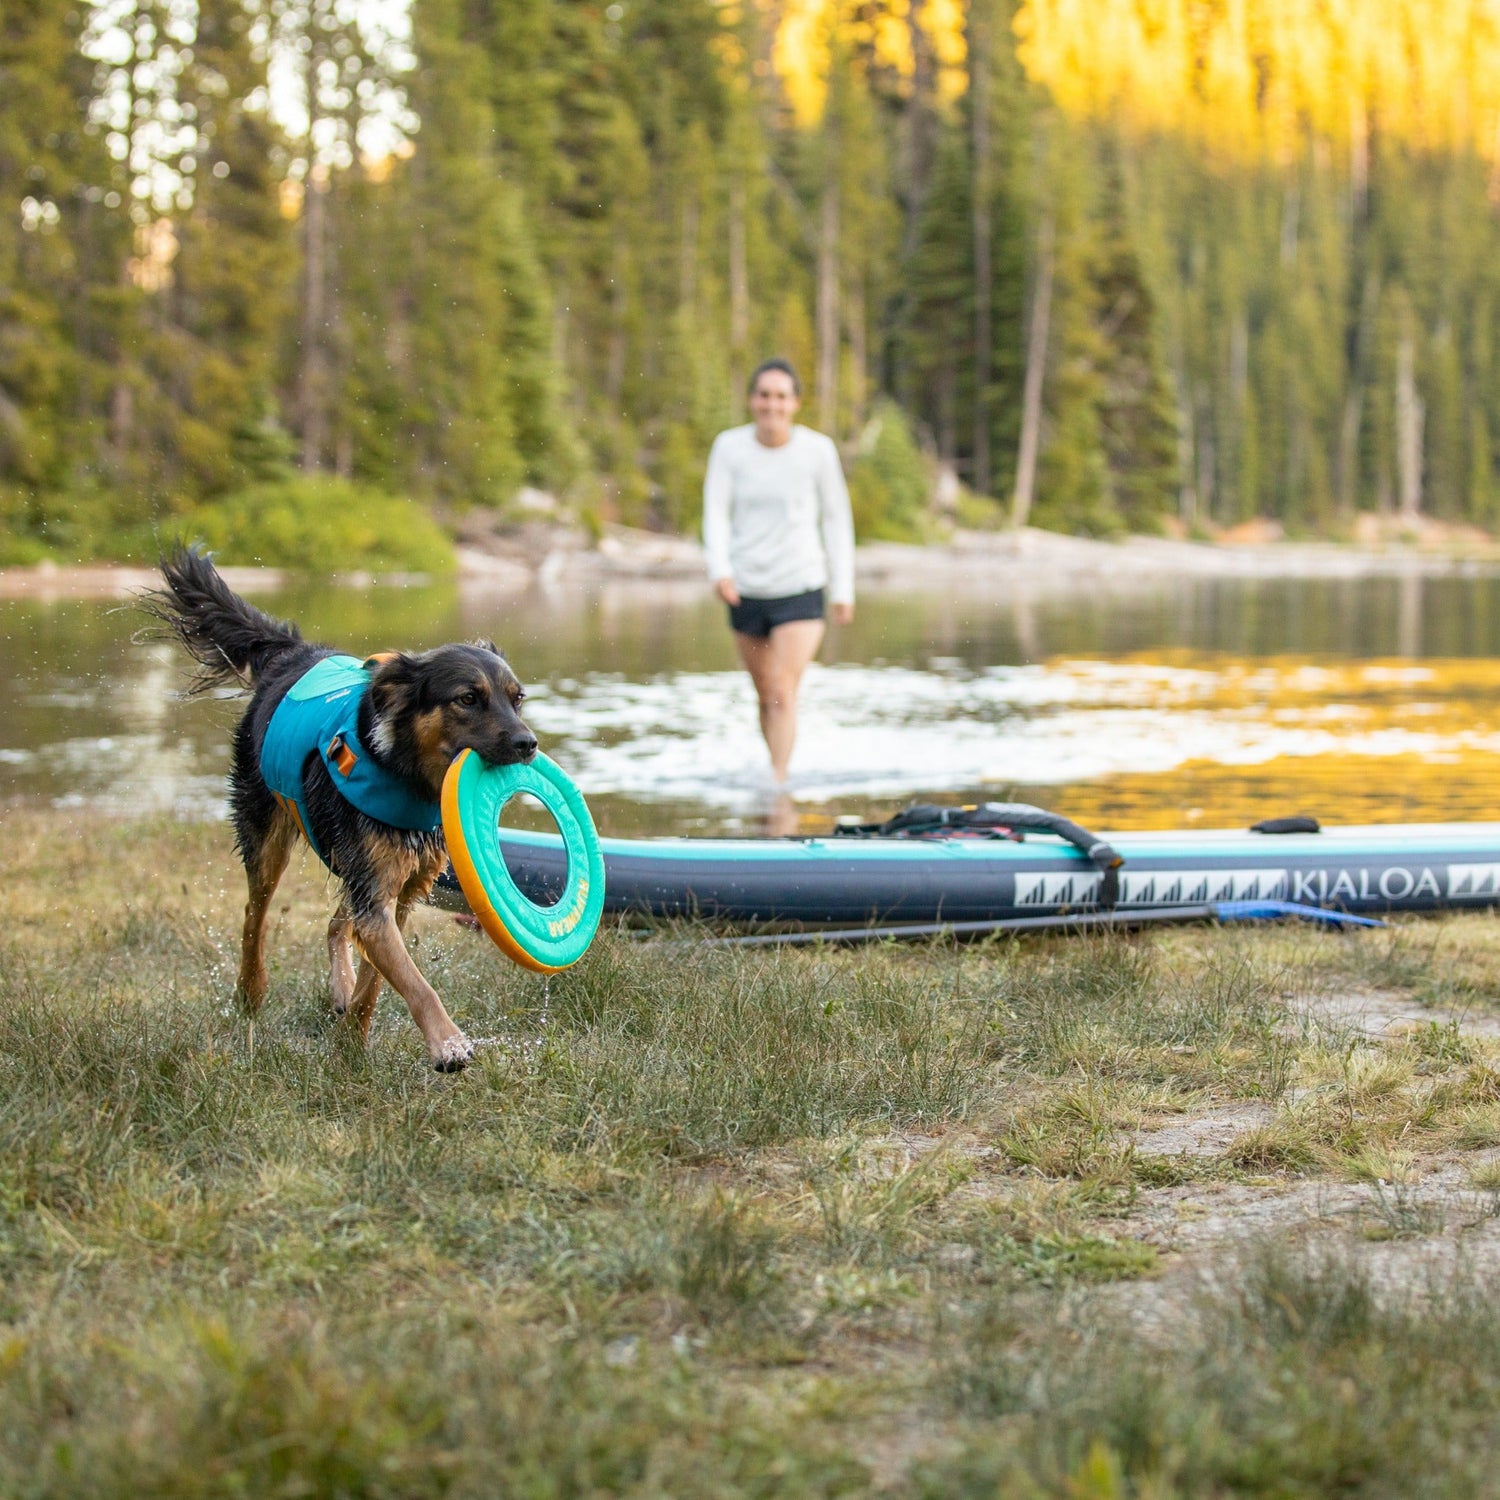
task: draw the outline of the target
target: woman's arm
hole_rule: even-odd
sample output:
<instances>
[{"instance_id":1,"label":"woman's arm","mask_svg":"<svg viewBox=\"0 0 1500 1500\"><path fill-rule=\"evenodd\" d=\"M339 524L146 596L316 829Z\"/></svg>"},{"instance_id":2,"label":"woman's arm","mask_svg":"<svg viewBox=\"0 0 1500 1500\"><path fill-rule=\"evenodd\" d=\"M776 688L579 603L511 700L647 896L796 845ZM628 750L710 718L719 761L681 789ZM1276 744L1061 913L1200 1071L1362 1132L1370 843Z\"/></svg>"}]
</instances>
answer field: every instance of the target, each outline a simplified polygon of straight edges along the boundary
<instances>
[{"instance_id":1,"label":"woman's arm","mask_svg":"<svg viewBox=\"0 0 1500 1500\"><path fill-rule=\"evenodd\" d=\"M823 459L818 471L818 486L820 505L820 526L829 572L829 593L832 615L836 623L846 624L853 620L855 589L855 541L850 500L836 446L831 438L826 438Z\"/></svg>"},{"instance_id":2,"label":"woman's arm","mask_svg":"<svg viewBox=\"0 0 1500 1500\"><path fill-rule=\"evenodd\" d=\"M739 601L730 560L730 514L732 495L732 476L725 448L725 434L721 433L712 446L705 476L703 498L703 539L709 576L721 598L731 605Z\"/></svg>"}]
</instances>

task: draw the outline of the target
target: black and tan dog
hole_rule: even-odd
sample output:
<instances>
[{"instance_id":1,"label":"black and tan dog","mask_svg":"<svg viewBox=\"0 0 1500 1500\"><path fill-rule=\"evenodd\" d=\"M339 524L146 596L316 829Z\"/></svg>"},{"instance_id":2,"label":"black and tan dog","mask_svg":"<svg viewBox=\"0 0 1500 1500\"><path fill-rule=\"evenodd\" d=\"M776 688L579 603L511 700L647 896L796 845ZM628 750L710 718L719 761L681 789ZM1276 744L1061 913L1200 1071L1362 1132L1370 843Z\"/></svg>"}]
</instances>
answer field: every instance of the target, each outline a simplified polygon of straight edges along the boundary
<instances>
[{"instance_id":1,"label":"black and tan dog","mask_svg":"<svg viewBox=\"0 0 1500 1500\"><path fill-rule=\"evenodd\" d=\"M236 998L252 1016L261 1008L268 985L263 947L269 906L300 831L305 833L342 885L340 903L328 929L333 1007L367 1038L382 978L405 999L437 1070L457 1071L472 1058L473 1048L409 956L402 934L410 907L425 898L448 859L440 822L430 829L394 827L362 812L340 791L323 756L310 752L301 765L301 804L274 793L262 772L262 750L273 715L290 690L318 663L337 654L330 648L305 642L294 625L275 620L231 592L205 555L179 546L161 564L166 587L148 599L146 608L169 626L200 666L191 691L236 683L254 687L250 703L234 734L230 791L234 827L249 886ZM369 662L369 682L358 704L357 741L403 796L436 805L450 762L466 747L495 765L530 761L538 741L517 713L524 691L492 643L447 645L419 653L392 652ZM357 975L352 961L351 938L361 952Z\"/></svg>"}]
</instances>

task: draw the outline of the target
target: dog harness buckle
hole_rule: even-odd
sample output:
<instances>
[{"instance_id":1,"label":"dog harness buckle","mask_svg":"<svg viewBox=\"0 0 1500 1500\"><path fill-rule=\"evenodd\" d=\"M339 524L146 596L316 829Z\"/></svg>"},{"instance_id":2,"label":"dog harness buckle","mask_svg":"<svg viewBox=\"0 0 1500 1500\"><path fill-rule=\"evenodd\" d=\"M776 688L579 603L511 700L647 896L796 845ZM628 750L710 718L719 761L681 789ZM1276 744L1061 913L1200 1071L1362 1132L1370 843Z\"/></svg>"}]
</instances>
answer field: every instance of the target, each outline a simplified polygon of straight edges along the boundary
<instances>
[{"instance_id":1,"label":"dog harness buckle","mask_svg":"<svg viewBox=\"0 0 1500 1500\"><path fill-rule=\"evenodd\" d=\"M353 770L359 758L350 747L342 734L336 734L328 745L326 755L342 775L347 778Z\"/></svg>"}]
</instances>

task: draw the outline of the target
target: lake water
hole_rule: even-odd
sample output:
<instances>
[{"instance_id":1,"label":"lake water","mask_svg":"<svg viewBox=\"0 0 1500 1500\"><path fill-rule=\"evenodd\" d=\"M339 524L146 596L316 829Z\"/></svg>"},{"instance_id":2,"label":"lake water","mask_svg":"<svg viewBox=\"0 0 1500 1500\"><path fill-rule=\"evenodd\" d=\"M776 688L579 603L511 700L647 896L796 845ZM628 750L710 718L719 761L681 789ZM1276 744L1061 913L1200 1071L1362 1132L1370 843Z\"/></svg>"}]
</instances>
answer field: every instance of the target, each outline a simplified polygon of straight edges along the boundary
<instances>
[{"instance_id":1,"label":"lake water","mask_svg":"<svg viewBox=\"0 0 1500 1500\"><path fill-rule=\"evenodd\" d=\"M528 718L548 752L581 783L604 833L818 832L837 814L883 817L913 798L1034 800L1098 827L1237 826L1274 813L1311 812L1331 822L1500 818L1500 579L1489 575L1341 581L1164 579L1154 583L986 589L981 578L959 588L867 592L854 625L832 633L807 681L789 805L772 800L748 681L738 669L722 611L695 582L636 581L501 594L466 588L297 588L254 597L264 609L300 621L306 635L357 652L485 635L496 638L529 688ZM184 659L170 644L139 638L143 620L118 602L0 600L0 801L222 817L234 701L183 701Z\"/></svg>"}]
</instances>

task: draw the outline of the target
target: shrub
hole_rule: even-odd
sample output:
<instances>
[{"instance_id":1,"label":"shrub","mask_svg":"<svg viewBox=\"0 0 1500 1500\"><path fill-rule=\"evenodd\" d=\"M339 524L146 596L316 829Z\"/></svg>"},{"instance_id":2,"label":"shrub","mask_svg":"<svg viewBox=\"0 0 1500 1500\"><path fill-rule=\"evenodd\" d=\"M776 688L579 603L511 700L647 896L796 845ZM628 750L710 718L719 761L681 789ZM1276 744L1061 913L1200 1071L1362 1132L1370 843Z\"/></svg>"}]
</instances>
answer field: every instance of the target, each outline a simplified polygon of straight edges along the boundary
<instances>
[{"instance_id":1,"label":"shrub","mask_svg":"<svg viewBox=\"0 0 1500 1500\"><path fill-rule=\"evenodd\" d=\"M156 554L155 532L185 508L172 496L145 497L126 490L113 490L87 485L35 494L18 489L0 491L0 565L27 565L50 559L67 563L99 560L150 561Z\"/></svg>"},{"instance_id":2,"label":"shrub","mask_svg":"<svg viewBox=\"0 0 1500 1500\"><path fill-rule=\"evenodd\" d=\"M689 423L675 422L668 425L662 437L655 467L659 485L656 509L662 521L668 529L683 533L696 532L701 524L703 482L712 435L706 437Z\"/></svg>"},{"instance_id":3,"label":"shrub","mask_svg":"<svg viewBox=\"0 0 1500 1500\"><path fill-rule=\"evenodd\" d=\"M959 495L953 518L959 527L967 530L998 531L1006 529L1010 525L1011 513L1009 506L991 497L979 495L964 487Z\"/></svg>"},{"instance_id":4,"label":"shrub","mask_svg":"<svg viewBox=\"0 0 1500 1500\"><path fill-rule=\"evenodd\" d=\"M849 481L856 533L861 540L920 541L930 485L926 462L901 409L891 402L878 405L862 436L859 456L850 468Z\"/></svg>"},{"instance_id":5,"label":"shrub","mask_svg":"<svg viewBox=\"0 0 1500 1500\"><path fill-rule=\"evenodd\" d=\"M30 566L41 562L49 556L44 546L30 538L7 534L5 528L0 528L0 567Z\"/></svg>"},{"instance_id":6,"label":"shrub","mask_svg":"<svg viewBox=\"0 0 1500 1500\"><path fill-rule=\"evenodd\" d=\"M265 565L310 572L421 572L444 575L453 572L454 556L450 540L423 507L410 500L322 477L298 477L251 487L191 511L181 522L187 534L203 540L225 563Z\"/></svg>"}]
</instances>

